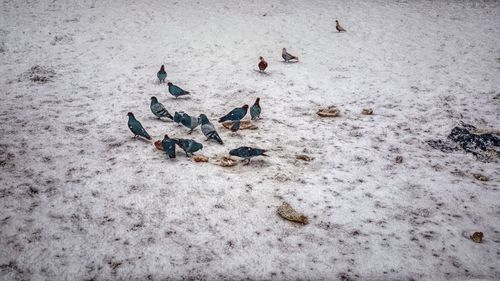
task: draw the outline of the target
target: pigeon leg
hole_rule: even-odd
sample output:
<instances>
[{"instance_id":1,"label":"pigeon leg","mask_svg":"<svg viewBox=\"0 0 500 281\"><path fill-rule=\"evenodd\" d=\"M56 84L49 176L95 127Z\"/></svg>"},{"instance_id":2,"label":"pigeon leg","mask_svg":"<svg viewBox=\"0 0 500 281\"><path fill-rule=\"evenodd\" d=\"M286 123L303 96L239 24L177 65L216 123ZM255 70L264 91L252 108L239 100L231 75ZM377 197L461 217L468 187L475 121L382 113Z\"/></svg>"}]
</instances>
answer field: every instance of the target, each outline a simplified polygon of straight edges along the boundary
<instances>
[{"instance_id":1,"label":"pigeon leg","mask_svg":"<svg viewBox=\"0 0 500 281\"><path fill-rule=\"evenodd\" d=\"M250 158L246 159L248 161L243 165L246 166L250 164Z\"/></svg>"}]
</instances>

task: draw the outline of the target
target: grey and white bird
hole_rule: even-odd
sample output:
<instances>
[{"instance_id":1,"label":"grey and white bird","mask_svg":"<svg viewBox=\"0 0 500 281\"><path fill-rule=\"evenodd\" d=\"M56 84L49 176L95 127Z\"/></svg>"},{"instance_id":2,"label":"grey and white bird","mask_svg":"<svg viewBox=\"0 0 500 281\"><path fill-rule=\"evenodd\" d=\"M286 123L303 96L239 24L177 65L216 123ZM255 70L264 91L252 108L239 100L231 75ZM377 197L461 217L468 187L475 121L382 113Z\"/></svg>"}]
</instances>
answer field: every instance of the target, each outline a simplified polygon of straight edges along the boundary
<instances>
[{"instance_id":1,"label":"grey and white bird","mask_svg":"<svg viewBox=\"0 0 500 281\"><path fill-rule=\"evenodd\" d=\"M191 134L196 127L200 124L200 122L199 118L190 116L186 113L184 113L181 118L181 124L186 127L190 129L191 130L187 133L190 134Z\"/></svg>"},{"instance_id":2,"label":"grey and white bird","mask_svg":"<svg viewBox=\"0 0 500 281\"><path fill-rule=\"evenodd\" d=\"M338 20L334 21L336 22L336 28L338 32L346 32L346 30L341 26L340 25Z\"/></svg>"},{"instance_id":3,"label":"grey and white bird","mask_svg":"<svg viewBox=\"0 0 500 281\"><path fill-rule=\"evenodd\" d=\"M290 54L287 52L286 48L283 48L282 51L282 58L286 61L284 62L289 62L291 60L297 60L298 62L298 57Z\"/></svg>"},{"instance_id":4,"label":"grey and white bird","mask_svg":"<svg viewBox=\"0 0 500 281\"><path fill-rule=\"evenodd\" d=\"M172 120L173 118L172 116L166 109L163 105L164 104L159 103L156 97L154 95L152 98L151 96L151 101L150 108L153 114L158 117L159 120L162 117L166 117Z\"/></svg>"},{"instance_id":5,"label":"grey and white bird","mask_svg":"<svg viewBox=\"0 0 500 281\"><path fill-rule=\"evenodd\" d=\"M207 138L207 140L214 140L218 142L219 144L223 144L222 140L218 134L213 124L210 122L205 114L200 114L199 118L201 122L201 129L203 133Z\"/></svg>"}]
</instances>

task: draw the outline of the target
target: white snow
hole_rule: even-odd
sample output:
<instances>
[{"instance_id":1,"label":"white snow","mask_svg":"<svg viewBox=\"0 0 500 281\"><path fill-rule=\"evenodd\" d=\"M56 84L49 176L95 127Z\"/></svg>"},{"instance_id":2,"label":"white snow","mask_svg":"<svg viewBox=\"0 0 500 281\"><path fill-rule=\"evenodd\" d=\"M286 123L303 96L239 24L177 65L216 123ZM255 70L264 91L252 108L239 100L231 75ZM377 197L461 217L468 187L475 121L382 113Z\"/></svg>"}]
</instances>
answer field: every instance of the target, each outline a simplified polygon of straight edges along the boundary
<instances>
[{"instance_id":1,"label":"white snow","mask_svg":"<svg viewBox=\"0 0 500 281\"><path fill-rule=\"evenodd\" d=\"M498 162L483 163L462 152L444 153L427 146L426 139L443 139L461 121L485 128L500 130L500 3L496 1L260 1L143 1L3 1L0 16L0 280L458 280L500 280L500 167ZM211 163L196 163L181 154L171 161L149 142L132 138L125 115L131 110L156 141L166 133L172 137L193 138L205 145L202 154L211 157ZM171 113L182 110L196 116L204 112L215 125L225 143L206 142L199 128L187 136L188 129L154 118L148 106L153 94ZM233 133L219 125L216 120L238 105L251 104L260 96L263 116L256 124L260 128ZM254 158L249 166L225 168L213 164L214 158L242 145L269 149L269 157ZM304 226L282 220L275 211L284 200L309 217L309 224ZM155 77L162 63L168 74L167 80L193 93L189 98L174 99ZM35 65L56 73L47 83L30 82L28 72ZM341 108L342 117L323 120L314 113L321 107L332 105ZM301 60L285 65L280 56L283 47ZM485 241L479 244L466 238L475 231L484 231ZM257 72L260 55L269 63L266 76ZM295 159L297 153L315 157L310 163ZM491 181L479 182L471 173L485 174ZM374 109L372 117L359 114L366 106ZM336 18L348 32L335 32ZM397 155L403 156L403 164L394 163Z\"/></svg>"}]
</instances>

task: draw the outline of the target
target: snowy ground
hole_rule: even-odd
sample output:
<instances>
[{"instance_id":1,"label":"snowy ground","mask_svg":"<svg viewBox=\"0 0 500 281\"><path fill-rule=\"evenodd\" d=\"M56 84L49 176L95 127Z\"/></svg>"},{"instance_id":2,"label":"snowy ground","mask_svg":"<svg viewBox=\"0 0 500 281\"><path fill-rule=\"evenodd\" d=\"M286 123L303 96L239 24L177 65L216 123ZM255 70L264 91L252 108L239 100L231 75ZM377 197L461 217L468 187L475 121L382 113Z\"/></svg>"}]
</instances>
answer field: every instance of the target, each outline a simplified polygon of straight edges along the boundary
<instances>
[{"instance_id":1,"label":"snowy ground","mask_svg":"<svg viewBox=\"0 0 500 281\"><path fill-rule=\"evenodd\" d=\"M461 121L485 128L500 129L500 2L491 1L176 1L3 1L0 14L0 280L312 280L500 280L500 167L498 162L483 163L466 153L443 153L428 146L425 140L443 138ZM256 159L248 166L225 168L209 163L195 163L181 155L172 162L147 142L133 139L127 127L127 112L132 111L156 140L163 136L186 137L187 129L154 118L149 109L149 99L153 94L172 112L182 110L194 115L205 113L214 122L231 109L260 97L263 111L258 130L234 134L216 124L225 144L207 143L199 129L190 136L204 144L203 154L214 158L244 144L269 149L270 158ZM193 93L190 99L173 99L155 77L160 65L165 64L169 80ZM285 221L276 215L276 209L284 200L309 217L310 224L304 226ZM51 82L31 82L26 74L35 64L55 72ZM344 113L337 119L320 119L315 113L320 106L337 105ZM299 63L285 64L280 61L283 46L301 59ZM269 61L268 76L255 72L260 55ZM475 231L484 231L485 241L478 245L465 237ZM336 34L333 20L338 19L349 32ZM294 159L297 153L315 157L310 163ZM480 183L471 173L482 173L491 179ZM359 114L364 107L374 108L373 117ZM403 156L403 164L394 163L396 156Z\"/></svg>"}]
</instances>

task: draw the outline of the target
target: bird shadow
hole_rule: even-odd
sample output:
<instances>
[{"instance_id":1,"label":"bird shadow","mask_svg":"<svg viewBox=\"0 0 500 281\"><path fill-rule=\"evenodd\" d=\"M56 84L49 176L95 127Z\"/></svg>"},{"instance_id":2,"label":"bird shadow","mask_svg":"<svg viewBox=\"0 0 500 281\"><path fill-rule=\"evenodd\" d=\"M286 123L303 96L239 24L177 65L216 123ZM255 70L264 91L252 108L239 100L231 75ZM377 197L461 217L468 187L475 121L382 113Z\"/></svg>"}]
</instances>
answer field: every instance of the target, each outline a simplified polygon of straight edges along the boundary
<instances>
[{"instance_id":1,"label":"bird shadow","mask_svg":"<svg viewBox=\"0 0 500 281\"><path fill-rule=\"evenodd\" d=\"M254 70L256 69L253 70L261 75L265 76L269 76L272 74L269 72L264 72L266 71L262 72L258 70Z\"/></svg>"},{"instance_id":2,"label":"bird shadow","mask_svg":"<svg viewBox=\"0 0 500 281\"><path fill-rule=\"evenodd\" d=\"M131 137L131 140L134 141L141 141L145 143L151 143L151 140L148 140L142 137Z\"/></svg>"},{"instance_id":3,"label":"bird shadow","mask_svg":"<svg viewBox=\"0 0 500 281\"><path fill-rule=\"evenodd\" d=\"M176 98L172 96L172 99L177 100L191 100L191 97L189 96L183 96Z\"/></svg>"},{"instance_id":4,"label":"bird shadow","mask_svg":"<svg viewBox=\"0 0 500 281\"><path fill-rule=\"evenodd\" d=\"M150 117L149 120L153 120L160 121L166 123L170 123L174 122L174 121L165 117L165 119L161 118L154 117Z\"/></svg>"},{"instance_id":5,"label":"bird shadow","mask_svg":"<svg viewBox=\"0 0 500 281\"><path fill-rule=\"evenodd\" d=\"M291 61L285 62L287 61L281 61L282 63L287 64L294 64L300 62L298 60L296 61Z\"/></svg>"},{"instance_id":6,"label":"bird shadow","mask_svg":"<svg viewBox=\"0 0 500 281\"><path fill-rule=\"evenodd\" d=\"M157 79L152 79L151 82L152 84L157 85L163 85L161 84L167 85L167 81L163 82L162 82Z\"/></svg>"}]
</instances>

